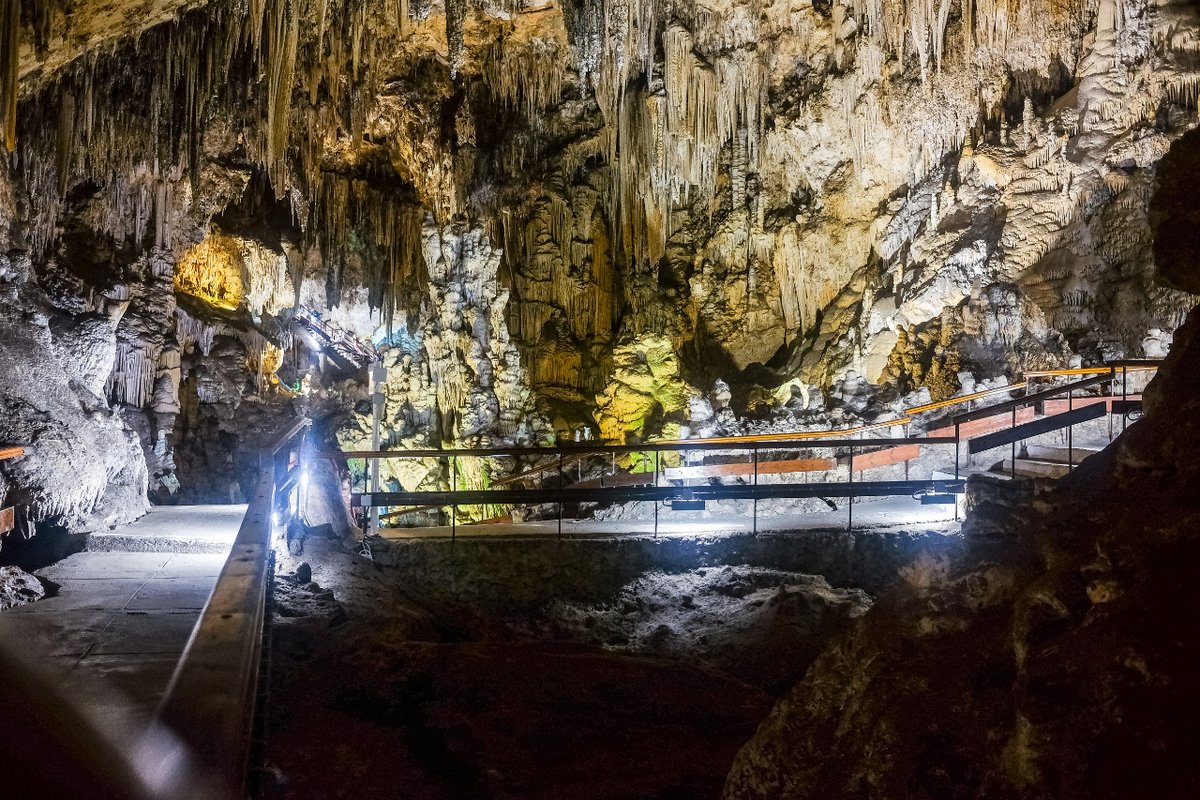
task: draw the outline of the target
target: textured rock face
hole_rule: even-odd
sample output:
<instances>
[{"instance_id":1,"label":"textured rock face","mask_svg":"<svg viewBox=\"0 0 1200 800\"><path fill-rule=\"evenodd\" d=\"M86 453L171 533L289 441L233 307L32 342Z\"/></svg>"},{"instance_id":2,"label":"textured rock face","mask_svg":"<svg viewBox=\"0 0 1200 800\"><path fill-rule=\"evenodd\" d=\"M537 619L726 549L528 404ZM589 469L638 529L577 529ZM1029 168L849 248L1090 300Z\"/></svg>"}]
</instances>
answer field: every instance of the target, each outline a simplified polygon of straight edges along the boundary
<instances>
[{"instance_id":1,"label":"textured rock face","mask_svg":"<svg viewBox=\"0 0 1200 800\"><path fill-rule=\"evenodd\" d=\"M45 594L45 590L36 577L14 566L1 566L0 571L0 610L30 603L39 599Z\"/></svg>"},{"instance_id":2,"label":"textured rock face","mask_svg":"<svg viewBox=\"0 0 1200 800\"><path fill-rule=\"evenodd\" d=\"M1200 437L1197 419L1200 314L1195 313L1178 335L1168 362L1146 392L1146 418L1054 489L1018 484L976 484L962 553L916 561L906 572L906 585L880 599L852 633L821 656L801 683L781 701L740 755L725 787L725 798L877 797L1195 797L1200 784L1190 759L1199 730L1194 712L1200 700L1192 674L1198 647L1189 622L1200 609L1190 589L1190 566L1200 554L1193 497L1200 466L1191 453Z\"/></svg>"},{"instance_id":3,"label":"textured rock face","mask_svg":"<svg viewBox=\"0 0 1200 800\"><path fill-rule=\"evenodd\" d=\"M485 429L496 414L486 382L509 372L569 428L598 427L611 439L635 432L637 421L603 411L624 379L619 349L667 342L693 395L768 361L788 378L824 389L849 380L952 392L962 371L983 380L1024 368L1152 352L1183 317L1182 296L1153 286L1146 212L1160 158L1193 123L1197 19L1184 3L979 3L755 1L401 4L398 15L359 0L263 2L246 15L216 0L194 10L170 3L73 4L69 22L51 2L16 30L20 54L9 77L22 100L3 114L21 156L0 182L1 231L40 262L62 254L62 242L81 229L119 251L118 261L154 245L173 254L177 288L258 316L277 314L299 296L308 304L339 305L361 334L382 323L416 337L459 297L437 298L449 279L429 235L472 242L487 289L494 325L462 331L474 337L448 382L434 379L443 355L399 367L413 385L471 383L471 410L438 411L443 440ZM143 49L163 52L173 69L151 76L130 57L133 28ZM1015 331L1027 329L1046 351L1013 345ZM422 344L443 348L441 330Z\"/></svg>"},{"instance_id":4,"label":"textured rock face","mask_svg":"<svg viewBox=\"0 0 1200 800\"><path fill-rule=\"evenodd\" d=\"M295 389L306 379L289 336L296 303L384 344L389 399L387 445L541 441L554 429L618 440L711 427L703 398L725 381L736 413L789 406L796 425L865 414L911 390L943 398L969 383L1009 377L1022 369L1163 352L1188 303L1180 293L1154 286L1148 209L1161 159L1195 121L1197 14L1186 2L931 2L898 0L845 4L784 0L402 3L395 9L359 0L72 3L35 0L0 18L5 54L0 100L4 146L15 153L0 170L0 250L21 262L56 309L108 317L116 334L112 373L102 326L62 337L54 357L90 392L104 376L108 400L134 409L155 496L179 497L177 464L232 459L242 397L272 397L277 367ZM419 465L385 477L400 485L448 480ZM358 399L331 379L314 390L322 402ZM466 465L469 485L484 485L499 465ZM176 458L175 441L204 428L195 452ZM236 341L247 365L239 376L220 338ZM354 420L342 440L363 443L362 419ZM139 54L161 53L157 70ZM205 364L215 343L222 364Z\"/></svg>"},{"instance_id":5,"label":"textured rock face","mask_svg":"<svg viewBox=\"0 0 1200 800\"><path fill-rule=\"evenodd\" d=\"M108 322L86 314L76 318L27 301L11 282L0 287L5 291L6 313L0 317L0 373L6 377L0 390L0 441L26 446L27 454L4 465L8 477L7 498L30 508L37 519L52 519L71 528L86 529L108 526L136 518L146 511L147 473L137 437L97 391L111 366L103 366L103 361L113 353L114 334Z\"/></svg>"},{"instance_id":6,"label":"textured rock face","mask_svg":"<svg viewBox=\"0 0 1200 800\"><path fill-rule=\"evenodd\" d=\"M525 446L543 443L549 428L536 409L517 350L509 338L506 310L509 294L499 283L500 252L492 247L482 229L440 228L430 225L425 228L425 258L429 275L428 295L413 318L413 327L393 332L380 351L388 377L382 388L386 399L381 423L381 446L429 448L441 445L455 449L509 445ZM397 487L448 486L453 476L459 488L486 488L489 480L512 468L511 460L459 458L451 477L433 460L389 461L381 464L381 479ZM371 449L371 418L364 414L338 432L339 443L346 449Z\"/></svg>"},{"instance_id":7,"label":"textured rock face","mask_svg":"<svg viewBox=\"0 0 1200 800\"><path fill-rule=\"evenodd\" d=\"M1157 172L1157 190L1150 206L1150 218L1154 233L1154 257L1160 275L1167 284L1193 293L1200 293L1200 284L1195 267L1200 253L1200 215L1193 200L1196 175L1200 173L1200 132L1193 131L1185 135L1163 159Z\"/></svg>"},{"instance_id":8,"label":"textured rock face","mask_svg":"<svg viewBox=\"0 0 1200 800\"><path fill-rule=\"evenodd\" d=\"M705 568L674 574L653 570L624 587L618 596L596 606L557 604L549 611L555 638L566 638L686 660L698 659L746 683L777 693L791 687L828 641L869 608L871 597L860 589L833 588L823 577L762 568L725 565L719 568Z\"/></svg>"}]
</instances>

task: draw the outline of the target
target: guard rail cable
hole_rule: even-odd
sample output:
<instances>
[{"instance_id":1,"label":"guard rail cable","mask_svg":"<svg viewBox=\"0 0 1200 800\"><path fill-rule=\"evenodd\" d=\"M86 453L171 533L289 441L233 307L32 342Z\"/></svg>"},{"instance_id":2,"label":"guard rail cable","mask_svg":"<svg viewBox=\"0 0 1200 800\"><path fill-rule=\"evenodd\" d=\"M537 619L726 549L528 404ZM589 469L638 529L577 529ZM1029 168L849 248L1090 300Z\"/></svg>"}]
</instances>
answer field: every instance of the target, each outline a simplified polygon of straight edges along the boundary
<instances>
[{"instance_id":1,"label":"guard rail cable","mask_svg":"<svg viewBox=\"0 0 1200 800\"><path fill-rule=\"evenodd\" d=\"M271 568L274 496L309 420L303 418L259 452L256 488L229 555L178 664L157 715L158 721L174 732L187 749L202 788L191 787L190 795L223 800L245 797L250 764L256 708L263 653L263 637Z\"/></svg>"}]
</instances>

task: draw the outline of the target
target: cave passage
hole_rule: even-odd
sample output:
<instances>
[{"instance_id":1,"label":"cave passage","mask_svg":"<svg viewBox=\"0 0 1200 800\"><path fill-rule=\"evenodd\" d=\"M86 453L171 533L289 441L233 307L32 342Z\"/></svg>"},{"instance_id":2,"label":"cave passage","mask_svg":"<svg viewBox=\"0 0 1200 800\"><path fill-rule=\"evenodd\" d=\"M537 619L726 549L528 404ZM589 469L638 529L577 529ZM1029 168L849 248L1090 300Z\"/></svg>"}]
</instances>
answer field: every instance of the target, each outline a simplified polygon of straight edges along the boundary
<instances>
[{"instance_id":1,"label":"cave passage","mask_svg":"<svg viewBox=\"0 0 1200 800\"><path fill-rule=\"evenodd\" d=\"M1197 797L1193 609L1195 350L1200 9L1190 0L670 0L4 0L0 5L0 575L0 796L309 800L335 797L728 800Z\"/></svg>"}]
</instances>

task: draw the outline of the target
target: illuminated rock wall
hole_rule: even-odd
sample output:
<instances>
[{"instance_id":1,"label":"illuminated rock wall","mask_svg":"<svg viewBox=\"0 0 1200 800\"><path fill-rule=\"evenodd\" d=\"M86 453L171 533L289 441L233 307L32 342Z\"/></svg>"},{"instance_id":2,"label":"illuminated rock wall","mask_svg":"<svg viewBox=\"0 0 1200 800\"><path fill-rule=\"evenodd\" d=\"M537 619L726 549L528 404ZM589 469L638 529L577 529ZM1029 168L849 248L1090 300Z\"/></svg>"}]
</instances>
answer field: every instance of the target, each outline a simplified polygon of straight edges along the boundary
<instances>
[{"instance_id":1,"label":"illuminated rock wall","mask_svg":"<svg viewBox=\"0 0 1200 800\"><path fill-rule=\"evenodd\" d=\"M16 41L0 71L0 114L11 155L0 172L0 232L5 250L29 258L37 285L77 313L110 308L118 319L110 399L170 415L188 381L186 348L229 335L245 350L251 395L270 390L296 301L382 342L398 404L389 413L390 443L536 440L544 417L567 435L586 427L608 439L649 436L691 421L692 400L726 381L738 412L796 387L836 409L853 385L855 414L916 390L947 396L963 385L1029 368L1163 352L1188 303L1185 295L1155 286L1147 213L1159 160L1196 119L1198 33L1196 14L1187 3L1021 0L867 0L847 4L781 0L589 0L382 5L361 0L73 4L69 18L56 2L0 22L0 41ZM167 271L188 318L172 314L155 265ZM642 386L640 359L658 366L658 388Z\"/></svg>"}]
</instances>

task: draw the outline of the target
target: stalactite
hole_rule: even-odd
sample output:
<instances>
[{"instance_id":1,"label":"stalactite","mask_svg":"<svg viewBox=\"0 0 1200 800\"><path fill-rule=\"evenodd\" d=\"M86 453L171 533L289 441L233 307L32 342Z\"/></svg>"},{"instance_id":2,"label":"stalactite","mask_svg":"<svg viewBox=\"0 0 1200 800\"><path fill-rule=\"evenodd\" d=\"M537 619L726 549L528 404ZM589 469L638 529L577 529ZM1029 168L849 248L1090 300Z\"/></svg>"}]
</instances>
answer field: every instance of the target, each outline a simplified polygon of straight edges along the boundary
<instances>
[{"instance_id":1,"label":"stalactite","mask_svg":"<svg viewBox=\"0 0 1200 800\"><path fill-rule=\"evenodd\" d=\"M951 0L939 0L935 17L931 20L934 26L931 32L932 43L935 63L937 70L941 72L945 43L945 33L949 18Z\"/></svg>"},{"instance_id":2,"label":"stalactite","mask_svg":"<svg viewBox=\"0 0 1200 800\"><path fill-rule=\"evenodd\" d=\"M254 377L257 390L262 395L270 391L275 373L282 363L282 350L258 331L252 330L234 330L234 336L241 343L246 355L246 366Z\"/></svg>"},{"instance_id":3,"label":"stalactite","mask_svg":"<svg viewBox=\"0 0 1200 800\"><path fill-rule=\"evenodd\" d=\"M331 276L327 300L331 308L338 303L342 289L339 278L351 258L360 258L367 271L370 306L382 311L384 323L390 330L396 305L407 305L422 293L417 279L423 276L424 265L421 240L423 212L418 206L372 186L365 181L332 174L324 174L314 193L305 226L311 241L317 245Z\"/></svg>"},{"instance_id":4,"label":"stalactite","mask_svg":"<svg viewBox=\"0 0 1200 800\"><path fill-rule=\"evenodd\" d=\"M465 54L465 24L469 6L468 0L445 0L446 34L451 76L456 76L463 66Z\"/></svg>"},{"instance_id":5,"label":"stalactite","mask_svg":"<svg viewBox=\"0 0 1200 800\"><path fill-rule=\"evenodd\" d=\"M113 403L122 403L137 408L143 408L153 396L153 388L158 369L158 353L147 348L141 343L117 340L114 368L107 382L106 393Z\"/></svg>"},{"instance_id":6,"label":"stalactite","mask_svg":"<svg viewBox=\"0 0 1200 800\"><path fill-rule=\"evenodd\" d=\"M185 352L194 346L206 357L210 354L217 329L200 320L194 318L181 308L176 307L175 331L176 339L181 351Z\"/></svg>"},{"instance_id":7,"label":"stalactite","mask_svg":"<svg viewBox=\"0 0 1200 800\"><path fill-rule=\"evenodd\" d=\"M0 11L0 133L2 133L5 150L10 153L15 149L17 133L17 116L20 27L20 3L16 0L5 0Z\"/></svg>"},{"instance_id":8,"label":"stalactite","mask_svg":"<svg viewBox=\"0 0 1200 800\"><path fill-rule=\"evenodd\" d=\"M225 116L246 145L249 158L269 173L276 196L288 195L307 218L312 195L318 194L326 133L332 125L361 135L370 98L375 96L378 39L365 23L366 0L253 0L242 6L232 0L220 0L143 31L110 56L91 51L58 71L20 107L20 164L26 188L40 198L30 222L29 237L37 253L45 253L58 235L57 217L63 193L82 181L96 185L104 195L101 232L137 246L171 248L176 244L174 225L200 187L203 130L214 111ZM161 69L131 70L128 63L150 52ZM297 86L309 91L310 104L296 109L290 101ZM192 181L192 193L174 191L184 174ZM4 46L1 66L7 68L15 51ZM1 110L16 97L4 90ZM351 62L348 76L338 75L339 65ZM319 19L316 28L303 27L300 20ZM15 28L0 26L0 35L11 37ZM290 121L291 114L304 114L303 125ZM4 113L6 127L15 120Z\"/></svg>"},{"instance_id":9,"label":"stalactite","mask_svg":"<svg viewBox=\"0 0 1200 800\"><path fill-rule=\"evenodd\" d=\"M275 0L270 4L271 22L267 43L268 109L266 160L270 176L278 197L283 194L286 185L285 170L285 159L288 142L288 127L299 32L298 13L294 6L295 0Z\"/></svg>"},{"instance_id":10,"label":"stalactite","mask_svg":"<svg viewBox=\"0 0 1200 800\"><path fill-rule=\"evenodd\" d=\"M928 82L929 48L929 20L927 16L931 3L918 1L910 5L910 27L909 31L914 48L917 54L922 83Z\"/></svg>"},{"instance_id":11,"label":"stalactite","mask_svg":"<svg viewBox=\"0 0 1200 800\"><path fill-rule=\"evenodd\" d=\"M483 80L498 103L505 107L520 111L528 119L532 119L548 108L558 103L562 94L565 71L563 67L566 56L557 43L546 38L536 37L520 45L514 45L504 38L489 47L484 56L481 73Z\"/></svg>"}]
</instances>

